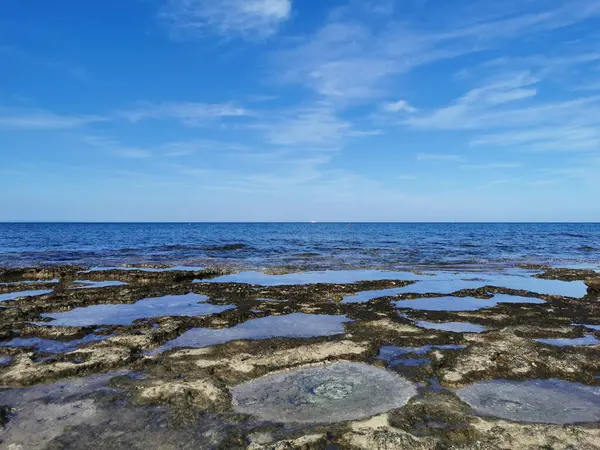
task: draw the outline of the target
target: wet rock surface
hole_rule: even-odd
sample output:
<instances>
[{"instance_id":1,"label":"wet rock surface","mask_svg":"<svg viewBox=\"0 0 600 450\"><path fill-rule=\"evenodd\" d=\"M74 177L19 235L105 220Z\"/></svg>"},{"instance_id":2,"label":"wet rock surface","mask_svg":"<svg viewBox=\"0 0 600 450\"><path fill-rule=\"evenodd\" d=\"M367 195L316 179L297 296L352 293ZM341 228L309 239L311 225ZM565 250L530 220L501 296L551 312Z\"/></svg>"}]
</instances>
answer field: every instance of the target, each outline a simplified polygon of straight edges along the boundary
<instances>
[{"instance_id":1,"label":"wet rock surface","mask_svg":"<svg viewBox=\"0 0 600 450\"><path fill-rule=\"evenodd\" d=\"M0 295L39 290L50 291L38 296L17 296L0 304L0 421L0 448L120 448L387 449L493 449L600 448L598 405L600 382L600 286L593 272L578 269L514 268L500 274L474 273L347 271L343 273L295 274L283 269L278 275L243 275L250 283L217 278L232 273L230 269L124 268L101 270L66 266L45 268L0 270ZM565 406L562 411L543 412L557 403Z\"/></svg>"},{"instance_id":2,"label":"wet rock surface","mask_svg":"<svg viewBox=\"0 0 600 450\"><path fill-rule=\"evenodd\" d=\"M232 388L234 411L259 416L260 418L274 422L326 423L360 419L393 409L402 408L416 393L416 389L410 382L394 373L359 363L339 363L317 367L301 369L266 376Z\"/></svg>"},{"instance_id":3,"label":"wet rock surface","mask_svg":"<svg viewBox=\"0 0 600 450\"><path fill-rule=\"evenodd\" d=\"M459 397L474 408L479 413L516 421L562 424L592 422L600 422L600 387L593 387L556 380L531 380L522 382L495 381L475 384L464 388L457 392Z\"/></svg>"}]
</instances>

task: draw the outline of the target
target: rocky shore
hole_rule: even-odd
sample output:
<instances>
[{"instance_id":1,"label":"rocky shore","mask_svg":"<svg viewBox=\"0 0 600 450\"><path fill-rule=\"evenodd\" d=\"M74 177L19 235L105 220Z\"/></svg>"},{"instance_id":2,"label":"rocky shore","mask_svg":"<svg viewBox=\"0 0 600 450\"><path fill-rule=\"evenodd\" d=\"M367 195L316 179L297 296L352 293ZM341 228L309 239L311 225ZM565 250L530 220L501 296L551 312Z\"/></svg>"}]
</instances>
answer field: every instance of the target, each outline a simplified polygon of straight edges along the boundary
<instances>
[{"instance_id":1,"label":"rocky shore","mask_svg":"<svg viewBox=\"0 0 600 450\"><path fill-rule=\"evenodd\" d=\"M469 288L427 291L427 284L441 275L415 272L411 276L389 273L379 279L359 279L349 283L259 284L227 281L228 269L173 270L148 267L93 270L81 266L0 270L0 422L0 449L174 448L323 449L600 449L600 274L592 270L527 267L509 273L516 283L490 284L478 274L456 275L453 286ZM563 288L582 287L582 296L556 295ZM519 289L525 279L537 282L538 290Z\"/></svg>"}]
</instances>

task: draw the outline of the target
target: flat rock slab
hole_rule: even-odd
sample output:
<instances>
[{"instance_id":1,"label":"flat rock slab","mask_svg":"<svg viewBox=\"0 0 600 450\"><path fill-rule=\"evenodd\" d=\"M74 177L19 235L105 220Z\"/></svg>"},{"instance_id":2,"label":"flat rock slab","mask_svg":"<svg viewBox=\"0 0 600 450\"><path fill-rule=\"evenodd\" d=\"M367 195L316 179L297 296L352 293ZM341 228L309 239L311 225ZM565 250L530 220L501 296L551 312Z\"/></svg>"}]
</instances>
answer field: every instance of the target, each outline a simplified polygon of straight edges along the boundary
<instances>
[{"instance_id":1,"label":"flat rock slab","mask_svg":"<svg viewBox=\"0 0 600 450\"><path fill-rule=\"evenodd\" d=\"M324 366L307 368L270 375L238 385L232 389L234 409L238 412L257 416L265 420L276 422L316 423L330 423L361 419L404 406L417 392L413 384L404 378L392 372L361 363L336 363Z\"/></svg>"},{"instance_id":2,"label":"flat rock slab","mask_svg":"<svg viewBox=\"0 0 600 450\"><path fill-rule=\"evenodd\" d=\"M563 424L600 422L600 388L558 380L531 380L523 382L494 381L475 384L456 391L459 397L479 413L514 421L533 423Z\"/></svg>"}]
</instances>

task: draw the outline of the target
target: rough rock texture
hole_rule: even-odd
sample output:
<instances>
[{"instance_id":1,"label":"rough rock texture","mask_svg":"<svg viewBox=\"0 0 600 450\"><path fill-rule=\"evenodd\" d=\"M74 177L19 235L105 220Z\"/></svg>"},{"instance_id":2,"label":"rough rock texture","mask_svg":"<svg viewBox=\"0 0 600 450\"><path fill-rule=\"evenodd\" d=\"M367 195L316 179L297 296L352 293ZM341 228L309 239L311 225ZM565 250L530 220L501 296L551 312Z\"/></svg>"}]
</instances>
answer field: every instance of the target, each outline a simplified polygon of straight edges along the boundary
<instances>
[{"instance_id":1,"label":"rough rock texture","mask_svg":"<svg viewBox=\"0 0 600 450\"><path fill-rule=\"evenodd\" d=\"M492 286L457 291L448 296L460 301L469 296L481 301L482 308L472 311L399 310L394 303L399 300L436 299L436 292L379 297L363 303L341 302L342 297L367 290L379 290L409 285L411 281L395 280L365 281L356 283L273 286L208 282L211 277L231 272L227 269L152 272L140 270L114 270L78 273L82 268L68 267L0 270L0 285L0 294L35 289L53 289L52 294L6 301L0 311L0 383L5 389L0 392L0 423L7 428L0 432L0 448L97 449L195 449L199 448L232 449L459 449L470 450L519 449L600 449L599 423L564 425L515 423L489 416L480 416L452 390L499 378L512 382L553 378L581 383L596 390L600 385L600 345L558 347L540 343L535 339L600 339L600 277L588 271L534 267L547 272L537 275L557 283L585 279L589 290L585 298L567 297ZM234 411L230 391L240 385L251 385L266 377L341 364L359 364L407 379L418 391L404 406L386 409L387 413L349 421L341 414L328 423L265 421L254 415ZM236 307L221 313L204 316L142 317L130 324L100 326L78 323L73 326L56 326L45 315L98 305L124 305L133 309L141 299L192 294L203 295L209 305ZM223 333L229 338L207 348L177 348L162 352L166 345L193 329L219 330L265 323L254 319L287 316L290 321L299 313L349 318L338 334L289 333L274 326L267 336ZM353 393L347 384L321 380L311 395L343 400ZM416 327L419 321L438 323L466 322L486 329L478 334ZM37 338L55 340L66 349L58 355L37 346L21 347L15 343ZM129 284L77 290L79 279L121 281ZM526 297L515 302L490 306L485 300L499 294ZM568 391L560 404L572 404L577 394ZM395 390L379 389L385 403ZM111 379L102 386L93 381L104 374ZM88 342L92 335L105 339L101 342ZM518 409L518 404L494 401ZM533 272L519 273L521 281ZM289 394L290 384L278 390ZM118 369L120 376L105 374ZM381 357L391 350L394 357ZM319 320L310 325L319 328Z\"/></svg>"},{"instance_id":2,"label":"rough rock texture","mask_svg":"<svg viewBox=\"0 0 600 450\"><path fill-rule=\"evenodd\" d=\"M566 349L559 349L539 344L531 339L516 336L513 329L504 329L496 332L479 335L469 335L464 338L469 345L468 349L456 352L448 357L439 371L440 381L445 385L451 387L462 387L475 381L499 378L509 378L519 380L531 378L545 378L560 377L572 380L590 382L593 378L592 374L600 370L600 359L591 356L598 355L598 349L591 347L575 351L571 348Z\"/></svg>"},{"instance_id":3,"label":"rough rock texture","mask_svg":"<svg viewBox=\"0 0 600 450\"><path fill-rule=\"evenodd\" d=\"M588 291L589 291L593 294L600 294L600 277L595 277L597 278L592 278L585 280L585 282L588 287Z\"/></svg>"}]
</instances>

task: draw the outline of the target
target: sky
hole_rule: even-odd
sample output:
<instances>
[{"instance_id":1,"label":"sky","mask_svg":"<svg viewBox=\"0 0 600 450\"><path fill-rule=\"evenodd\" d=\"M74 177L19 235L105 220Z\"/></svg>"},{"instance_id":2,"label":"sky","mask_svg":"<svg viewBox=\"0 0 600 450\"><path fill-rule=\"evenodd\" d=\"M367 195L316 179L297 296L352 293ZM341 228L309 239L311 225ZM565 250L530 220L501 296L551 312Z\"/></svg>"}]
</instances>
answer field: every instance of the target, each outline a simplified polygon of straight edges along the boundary
<instances>
[{"instance_id":1,"label":"sky","mask_svg":"<svg viewBox=\"0 0 600 450\"><path fill-rule=\"evenodd\" d=\"M600 221L600 0L53 0L1 0L0 5L0 221Z\"/></svg>"}]
</instances>

